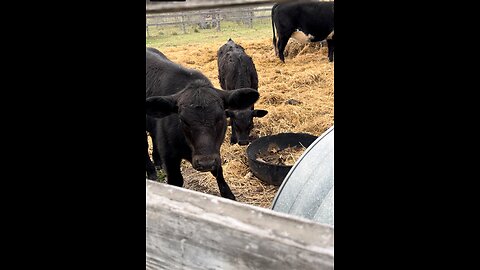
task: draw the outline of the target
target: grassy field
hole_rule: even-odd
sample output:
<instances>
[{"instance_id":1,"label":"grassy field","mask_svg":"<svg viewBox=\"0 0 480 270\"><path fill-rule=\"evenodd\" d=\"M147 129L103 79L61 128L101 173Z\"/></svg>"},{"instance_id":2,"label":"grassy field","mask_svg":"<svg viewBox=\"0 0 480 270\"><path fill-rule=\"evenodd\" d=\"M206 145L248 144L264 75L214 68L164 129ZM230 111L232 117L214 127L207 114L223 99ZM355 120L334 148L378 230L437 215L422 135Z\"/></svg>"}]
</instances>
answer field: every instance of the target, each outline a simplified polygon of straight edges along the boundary
<instances>
[{"instance_id":1,"label":"grassy field","mask_svg":"<svg viewBox=\"0 0 480 270\"><path fill-rule=\"evenodd\" d=\"M271 21L268 17L264 19L259 19L254 21L252 28L249 28L245 25L232 22L221 22L221 31L217 31L216 29L201 29L190 27L187 28L187 33L183 34L180 27L166 27L160 28L150 27L149 32L151 36L146 38L146 44L147 46L160 48L173 47L196 44L220 43L225 42L230 38L234 40L240 37L243 40L250 40L250 41L267 38L272 38L272 30Z\"/></svg>"}]
</instances>

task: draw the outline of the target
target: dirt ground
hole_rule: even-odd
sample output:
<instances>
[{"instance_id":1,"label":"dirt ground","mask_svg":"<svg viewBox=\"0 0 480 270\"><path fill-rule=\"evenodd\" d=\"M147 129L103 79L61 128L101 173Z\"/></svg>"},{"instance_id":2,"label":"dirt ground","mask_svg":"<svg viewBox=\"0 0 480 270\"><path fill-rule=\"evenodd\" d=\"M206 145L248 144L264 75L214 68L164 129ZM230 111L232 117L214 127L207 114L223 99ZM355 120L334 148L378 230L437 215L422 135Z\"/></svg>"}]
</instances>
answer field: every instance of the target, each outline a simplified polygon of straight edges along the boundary
<instances>
[{"instance_id":1,"label":"dirt ground","mask_svg":"<svg viewBox=\"0 0 480 270\"><path fill-rule=\"evenodd\" d=\"M285 65L275 55L271 39L253 41L233 40L244 47L247 54L251 56L258 72L260 98L255 105L255 109L263 109L269 112L264 118L254 118L255 127L253 132L260 136L271 135L286 132L303 132L319 136L334 124L334 64L329 62L327 56L327 48L314 44L303 46L290 39ZM250 172L246 156L246 146L230 145L229 140L231 131L229 126L221 151L223 162L224 176L232 191L240 202L262 207L269 208L279 187L266 184L257 178ZM220 88L216 55L218 48L225 43L213 43L206 45L192 45L179 47L157 48L173 61L187 67L199 70L209 78L216 87ZM219 196L219 191L215 178L209 173L202 173L194 170L188 162L183 162L182 171L185 181L184 187L190 189Z\"/></svg>"}]
</instances>

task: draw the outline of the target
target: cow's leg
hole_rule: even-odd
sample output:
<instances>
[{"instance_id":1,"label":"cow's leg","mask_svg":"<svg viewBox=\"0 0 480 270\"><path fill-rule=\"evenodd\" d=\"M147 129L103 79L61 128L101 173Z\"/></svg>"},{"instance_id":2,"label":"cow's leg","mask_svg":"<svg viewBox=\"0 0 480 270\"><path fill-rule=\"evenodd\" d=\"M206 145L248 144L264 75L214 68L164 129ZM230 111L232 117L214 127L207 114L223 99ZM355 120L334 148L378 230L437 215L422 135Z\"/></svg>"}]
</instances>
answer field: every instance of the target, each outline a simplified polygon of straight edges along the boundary
<instances>
[{"instance_id":1,"label":"cow's leg","mask_svg":"<svg viewBox=\"0 0 480 270\"><path fill-rule=\"evenodd\" d=\"M278 37L278 45L279 57L282 62L285 62L284 51L289 39L290 35L282 35Z\"/></svg>"},{"instance_id":2,"label":"cow's leg","mask_svg":"<svg viewBox=\"0 0 480 270\"><path fill-rule=\"evenodd\" d=\"M181 159L174 157L168 159L164 159L163 166L164 164L164 169L166 173L167 181L168 184L176 186L181 187L183 186L184 180L180 170L180 167Z\"/></svg>"},{"instance_id":3,"label":"cow's leg","mask_svg":"<svg viewBox=\"0 0 480 270\"><path fill-rule=\"evenodd\" d=\"M161 169L162 163L160 156L156 147L154 146L152 154L153 162L156 168Z\"/></svg>"},{"instance_id":4,"label":"cow's leg","mask_svg":"<svg viewBox=\"0 0 480 270\"><path fill-rule=\"evenodd\" d=\"M147 152L146 162L146 166L147 178L150 180L157 180L157 176L155 167L149 157Z\"/></svg>"},{"instance_id":5,"label":"cow's leg","mask_svg":"<svg viewBox=\"0 0 480 270\"><path fill-rule=\"evenodd\" d=\"M157 176L155 167L151 160L150 159L148 152L148 141L146 136L146 150L145 148L146 156L146 166L147 178L151 180L157 180Z\"/></svg>"},{"instance_id":6,"label":"cow's leg","mask_svg":"<svg viewBox=\"0 0 480 270\"><path fill-rule=\"evenodd\" d=\"M327 39L328 51L328 56L329 62L333 62L334 58L334 35L332 35L332 39Z\"/></svg>"},{"instance_id":7,"label":"cow's leg","mask_svg":"<svg viewBox=\"0 0 480 270\"><path fill-rule=\"evenodd\" d=\"M154 133L150 134L150 136L152 139L152 146L153 150L152 153L153 164L159 169L161 169L162 164L159 152L158 151L156 138L153 134Z\"/></svg>"},{"instance_id":8,"label":"cow's leg","mask_svg":"<svg viewBox=\"0 0 480 270\"><path fill-rule=\"evenodd\" d=\"M238 139L237 141L236 129L235 131L233 120L231 120L231 135L230 142L232 145L236 143L237 143Z\"/></svg>"},{"instance_id":9,"label":"cow's leg","mask_svg":"<svg viewBox=\"0 0 480 270\"><path fill-rule=\"evenodd\" d=\"M223 175L223 170L221 166L215 170L210 173L212 173L215 178L216 176L217 183L220 191L221 197L227 198L232 200L236 200L235 196L234 195L230 189L228 185L225 181Z\"/></svg>"},{"instance_id":10,"label":"cow's leg","mask_svg":"<svg viewBox=\"0 0 480 270\"><path fill-rule=\"evenodd\" d=\"M273 40L273 44L275 52L275 55L278 56L279 56L278 49L278 41L274 36ZM275 28L274 31L276 31ZM278 37L278 34L277 35Z\"/></svg>"}]
</instances>

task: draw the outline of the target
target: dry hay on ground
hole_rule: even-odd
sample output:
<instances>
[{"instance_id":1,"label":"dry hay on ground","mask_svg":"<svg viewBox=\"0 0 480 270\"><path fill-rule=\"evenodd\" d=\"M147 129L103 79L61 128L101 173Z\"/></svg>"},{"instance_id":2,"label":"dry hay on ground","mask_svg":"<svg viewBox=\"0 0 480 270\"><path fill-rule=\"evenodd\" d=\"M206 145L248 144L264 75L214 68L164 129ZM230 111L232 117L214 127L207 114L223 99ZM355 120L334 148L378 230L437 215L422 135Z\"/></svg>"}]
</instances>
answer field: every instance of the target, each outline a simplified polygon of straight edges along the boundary
<instances>
[{"instance_id":1,"label":"dry hay on ground","mask_svg":"<svg viewBox=\"0 0 480 270\"><path fill-rule=\"evenodd\" d=\"M267 150L263 152L256 153L256 160L267 163L277 165L289 166L293 166L298 159L302 155L306 148L301 145L294 146L281 149L278 145L274 144L270 144Z\"/></svg>"},{"instance_id":2,"label":"dry hay on ground","mask_svg":"<svg viewBox=\"0 0 480 270\"><path fill-rule=\"evenodd\" d=\"M291 38L288 42L285 48L284 52L284 56L287 58L293 58L299 55L306 54L310 54L319 52L323 54L323 53L327 54L328 50L327 46L326 45L326 41L324 42L315 42L303 43Z\"/></svg>"},{"instance_id":3,"label":"dry hay on ground","mask_svg":"<svg viewBox=\"0 0 480 270\"><path fill-rule=\"evenodd\" d=\"M255 118L255 127L253 131L258 136L272 135L284 132L303 132L318 136L334 124L334 65L328 61L326 48L316 49L314 43L300 53L290 53L284 65L275 55L271 39L266 39L253 42L239 40L233 40L243 46L254 62L258 73L260 98L255 105L255 109L264 109L270 111L264 118ZM239 202L269 208L279 187L266 184L253 176L249 169L246 154L246 146L230 145L229 140L231 131L229 126L221 151L223 165L224 177ZM216 55L218 48L225 43L213 43L206 45L191 45L179 47L157 48L173 61L187 67L199 70L209 78L216 87L220 88ZM203 173L195 171L188 162L182 162L182 171L185 181L184 187L190 189L219 196L218 187L214 177L209 173Z\"/></svg>"}]
</instances>

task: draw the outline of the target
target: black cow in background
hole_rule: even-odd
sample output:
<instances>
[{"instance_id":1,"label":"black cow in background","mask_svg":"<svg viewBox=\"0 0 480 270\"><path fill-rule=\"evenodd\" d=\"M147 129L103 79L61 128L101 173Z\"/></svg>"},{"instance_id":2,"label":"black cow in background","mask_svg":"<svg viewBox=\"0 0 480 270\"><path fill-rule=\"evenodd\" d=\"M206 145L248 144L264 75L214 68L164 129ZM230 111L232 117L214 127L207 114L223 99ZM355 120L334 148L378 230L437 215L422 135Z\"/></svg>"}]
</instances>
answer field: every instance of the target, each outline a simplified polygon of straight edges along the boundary
<instances>
[{"instance_id":1,"label":"black cow in background","mask_svg":"<svg viewBox=\"0 0 480 270\"><path fill-rule=\"evenodd\" d=\"M210 171L216 178L221 196L236 200L228 185L224 180L220 155L220 148L223 142L227 126L225 109L245 109L254 104L259 99L259 94L255 89L245 88L229 91L220 90L215 88L206 76L197 70L185 68L163 57L157 53L146 50L146 115L157 119L149 123L154 126L150 128L154 133L155 141L154 145L158 148L158 152L162 161L162 165L166 173L168 184L182 187L184 181L180 169L181 160L185 159L192 163L194 169L204 172Z\"/></svg>"},{"instance_id":2,"label":"black cow in background","mask_svg":"<svg viewBox=\"0 0 480 270\"><path fill-rule=\"evenodd\" d=\"M301 31L308 37L308 41L313 42L321 41L327 39L329 61L333 63L334 43L334 1L328 2L309 1L307 2L299 2L276 4L272 7L271 15L272 17L273 39L273 43L275 50L275 54L279 57L282 62L285 62L284 55L284 51L290 37L297 31ZM279 38L277 39L275 35Z\"/></svg>"},{"instance_id":3,"label":"black cow in background","mask_svg":"<svg viewBox=\"0 0 480 270\"><path fill-rule=\"evenodd\" d=\"M247 55L243 47L237 44L231 39L229 39L226 44L222 45L217 52L217 59L220 85L223 90L232 90L242 88L252 88L258 91L258 75L254 64L251 57ZM227 110L226 113L227 117L230 117L230 124L232 128L232 132L230 140L231 144L247 145L250 141L250 133L254 126L253 121L253 117L263 117L269 112L265 110L255 110L253 104L250 108L242 110Z\"/></svg>"}]
</instances>

